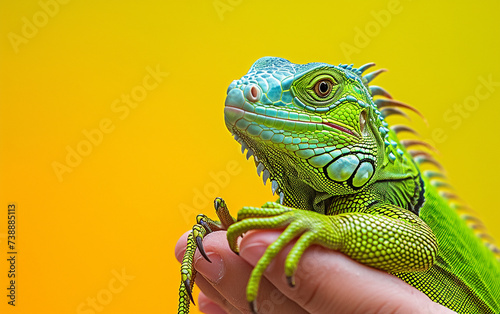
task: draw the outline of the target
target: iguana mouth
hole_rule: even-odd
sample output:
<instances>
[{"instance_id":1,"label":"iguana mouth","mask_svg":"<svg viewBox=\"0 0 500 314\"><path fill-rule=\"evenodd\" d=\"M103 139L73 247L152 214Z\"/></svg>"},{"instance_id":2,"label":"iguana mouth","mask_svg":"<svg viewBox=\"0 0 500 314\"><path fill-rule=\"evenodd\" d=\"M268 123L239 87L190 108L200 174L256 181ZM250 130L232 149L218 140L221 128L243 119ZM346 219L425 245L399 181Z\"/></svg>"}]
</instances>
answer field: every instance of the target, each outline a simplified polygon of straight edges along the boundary
<instances>
[{"instance_id":1,"label":"iguana mouth","mask_svg":"<svg viewBox=\"0 0 500 314\"><path fill-rule=\"evenodd\" d=\"M339 125L329 122L324 122L322 123L330 127L338 130L345 133L350 134L350 135L359 137L359 135L348 129Z\"/></svg>"},{"instance_id":2,"label":"iguana mouth","mask_svg":"<svg viewBox=\"0 0 500 314\"><path fill-rule=\"evenodd\" d=\"M283 126L282 130L287 131L293 130L297 126L299 126L306 130L311 131L310 126L314 126L314 131L323 129L324 128L319 126L326 126L332 129L334 129L351 136L359 137L361 136L345 127L335 123L319 121L301 121L298 117L297 119L291 118L284 118L277 116L272 116L265 114L250 112L244 109L228 104L225 105L224 112L227 126L243 129L237 125L239 121L244 120L248 122L248 126L251 121L257 121L264 116L265 121L260 125L267 128L276 128L275 124L282 124ZM294 112L288 112L287 114L294 114Z\"/></svg>"}]
</instances>

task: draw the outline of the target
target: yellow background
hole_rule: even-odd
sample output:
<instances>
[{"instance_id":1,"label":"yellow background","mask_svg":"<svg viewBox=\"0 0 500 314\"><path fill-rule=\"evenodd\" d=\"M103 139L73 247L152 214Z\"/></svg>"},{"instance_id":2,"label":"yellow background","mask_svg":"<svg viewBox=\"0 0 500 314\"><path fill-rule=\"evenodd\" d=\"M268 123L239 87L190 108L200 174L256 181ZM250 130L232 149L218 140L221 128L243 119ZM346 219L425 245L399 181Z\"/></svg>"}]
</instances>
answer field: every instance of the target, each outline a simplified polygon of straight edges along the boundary
<instances>
[{"instance_id":1,"label":"yellow background","mask_svg":"<svg viewBox=\"0 0 500 314\"><path fill-rule=\"evenodd\" d=\"M414 127L426 138L431 138L433 130L440 128L448 138L437 144L442 162L459 194L479 212L493 235L500 239L498 206L500 87L496 87L456 125L445 119L445 113L474 96L481 77L500 82L500 35L500 2L387 1L353 2L317 1L297 4L287 1L208 0L198 1L74 1L51 8L53 14L44 21L42 7L38 1L14 1L0 3L0 289L0 313L94 313L86 304L90 298L101 297L101 313L172 313L176 310L179 268L173 253L174 245L180 235L191 227L198 211L213 215L212 200L215 196L224 196L234 214L242 205L259 205L272 198L269 186L263 186L252 162L246 160L223 124L223 107L226 89L231 81L244 75L254 61L263 56L280 56L297 63L320 61L334 64L352 62L357 66L373 61L391 71L376 80L398 99L418 107L429 120L429 128L415 115L411 115ZM18 287L16 308L7 305L6 219L9 202L17 203L18 221ZM65 163L68 146L75 150L86 138L82 132L97 129L103 119L110 119L113 127L80 163L58 177L53 167L54 162ZM125 117L112 110L112 104L133 91L139 92L149 68L170 73ZM40 26L26 38L23 34L23 25L35 17ZM124 271L133 278L123 284L116 280L115 273ZM213 173L223 178L228 166L233 172L218 182ZM22 44L11 39L23 37Z\"/></svg>"}]
</instances>

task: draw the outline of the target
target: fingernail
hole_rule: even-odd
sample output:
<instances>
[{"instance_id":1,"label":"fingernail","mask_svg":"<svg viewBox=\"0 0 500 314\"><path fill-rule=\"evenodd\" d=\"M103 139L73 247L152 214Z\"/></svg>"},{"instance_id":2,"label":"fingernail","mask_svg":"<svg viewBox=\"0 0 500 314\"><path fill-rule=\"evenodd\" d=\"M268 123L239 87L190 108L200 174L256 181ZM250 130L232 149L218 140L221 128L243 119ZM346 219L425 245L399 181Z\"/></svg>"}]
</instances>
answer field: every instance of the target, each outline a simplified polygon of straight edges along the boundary
<instances>
[{"instance_id":1,"label":"fingernail","mask_svg":"<svg viewBox=\"0 0 500 314\"><path fill-rule=\"evenodd\" d=\"M252 265L256 265L258 261L264 253L266 249L266 245L263 243L257 242L246 245L244 245L240 250L240 256L241 256L248 262Z\"/></svg>"},{"instance_id":2,"label":"fingernail","mask_svg":"<svg viewBox=\"0 0 500 314\"><path fill-rule=\"evenodd\" d=\"M212 263L208 262L202 257L198 258L195 262L195 269L201 274L209 281L213 283L218 283L225 274L225 267L222 258L218 254L214 253L207 253L208 256Z\"/></svg>"}]
</instances>

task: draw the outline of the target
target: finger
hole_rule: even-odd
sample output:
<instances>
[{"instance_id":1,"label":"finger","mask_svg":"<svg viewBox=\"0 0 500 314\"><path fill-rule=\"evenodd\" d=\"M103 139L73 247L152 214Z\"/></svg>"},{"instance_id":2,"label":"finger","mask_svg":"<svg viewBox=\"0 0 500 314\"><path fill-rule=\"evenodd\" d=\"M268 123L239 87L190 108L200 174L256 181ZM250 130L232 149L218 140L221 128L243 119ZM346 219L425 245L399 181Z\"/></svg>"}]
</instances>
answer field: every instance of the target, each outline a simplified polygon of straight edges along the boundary
<instances>
[{"instance_id":1,"label":"finger","mask_svg":"<svg viewBox=\"0 0 500 314\"><path fill-rule=\"evenodd\" d=\"M175 253L176 259L180 262L182 262L182 260L184 253L186 249L187 242L187 238L189 234L192 231L186 231L179 239L176 244L175 249Z\"/></svg>"},{"instance_id":2,"label":"finger","mask_svg":"<svg viewBox=\"0 0 500 314\"><path fill-rule=\"evenodd\" d=\"M293 244L292 242L276 257L265 273L265 277L281 291L284 295L293 300L301 307L312 313L334 312L349 313L361 313L372 312L376 309L380 309L380 312L410 312L416 309L422 310L426 307L433 312L446 310L445 308L431 301L426 295L394 276L387 273L361 264L340 253L317 246L313 246L304 253L299 263L295 277L296 287L292 288L287 284L284 274L284 261ZM280 235L279 231L249 232L243 239L240 245L240 256L250 264L255 265L266 249Z\"/></svg>"},{"instance_id":3,"label":"finger","mask_svg":"<svg viewBox=\"0 0 500 314\"><path fill-rule=\"evenodd\" d=\"M198 298L199 310L202 312L208 314L223 314L230 313L230 311L226 310L222 307L213 301L207 296L202 292L201 291Z\"/></svg>"},{"instance_id":4,"label":"finger","mask_svg":"<svg viewBox=\"0 0 500 314\"><path fill-rule=\"evenodd\" d=\"M195 259L195 267L199 273L220 295L213 294L213 291L201 281L197 281L201 290L209 296L212 300L226 309L222 299L226 300L239 311L249 314L250 308L249 304L246 300L246 286L253 267L229 249L225 232L215 232L208 235L204 240L204 245L207 253L212 263L207 262L204 258L198 255ZM258 303L260 306L259 313L306 313L293 301L283 295L279 290L265 278L262 280Z\"/></svg>"},{"instance_id":5,"label":"finger","mask_svg":"<svg viewBox=\"0 0 500 314\"><path fill-rule=\"evenodd\" d=\"M195 281L196 285L203 291L199 293L198 299L200 311L207 313L236 313L240 312L230 303L226 299L222 297L220 293L200 274L197 277ZM191 231L187 231L180 237L176 244L175 249L175 255L177 260L181 263L186 249L187 237ZM199 256L197 251L195 255L195 261ZM222 312L219 310L222 309Z\"/></svg>"},{"instance_id":6,"label":"finger","mask_svg":"<svg viewBox=\"0 0 500 314\"><path fill-rule=\"evenodd\" d=\"M229 249L225 235L225 232L213 232L205 237L203 241L206 253L212 262L211 263L205 260L198 251L195 254L193 266L199 271L195 283L209 299L223 309L228 313L235 313L248 312L249 308L245 295L245 286L249 276L250 266ZM190 231L182 235L176 244L175 253L177 259L180 263L184 254L188 236ZM230 277L222 280L226 273L228 271ZM245 278L241 278L245 273L249 273ZM220 288L220 293L215 287ZM220 256L224 256L224 261ZM226 265L231 265L231 267L226 267Z\"/></svg>"},{"instance_id":7,"label":"finger","mask_svg":"<svg viewBox=\"0 0 500 314\"><path fill-rule=\"evenodd\" d=\"M235 307L226 299L212 286L210 282L206 280L203 276L198 276L196 283L201 291L198 297L200 311L210 314L210 311L225 313L240 313L240 311Z\"/></svg>"},{"instance_id":8,"label":"finger","mask_svg":"<svg viewBox=\"0 0 500 314\"><path fill-rule=\"evenodd\" d=\"M253 266L251 266L240 258L230 250L225 237L225 232L214 232L205 237L204 242L207 253L212 260L220 261L214 254L224 257L224 263L232 266L224 270L224 273L217 272L217 266L210 263L200 257L198 252L196 253L194 266L199 272L200 276L196 279L196 283L204 293L217 304L230 313L240 311L249 312L249 305L246 301L246 286ZM262 278L260 293L258 297L259 313L289 313L293 311L296 313L306 313L295 302L288 299L265 278ZM180 262L184 253L188 235L190 231L182 235L176 245L175 250L176 258ZM226 275L226 279L221 283L218 282ZM209 281L201 276L210 277ZM234 305L226 300L231 300L236 305Z\"/></svg>"}]
</instances>

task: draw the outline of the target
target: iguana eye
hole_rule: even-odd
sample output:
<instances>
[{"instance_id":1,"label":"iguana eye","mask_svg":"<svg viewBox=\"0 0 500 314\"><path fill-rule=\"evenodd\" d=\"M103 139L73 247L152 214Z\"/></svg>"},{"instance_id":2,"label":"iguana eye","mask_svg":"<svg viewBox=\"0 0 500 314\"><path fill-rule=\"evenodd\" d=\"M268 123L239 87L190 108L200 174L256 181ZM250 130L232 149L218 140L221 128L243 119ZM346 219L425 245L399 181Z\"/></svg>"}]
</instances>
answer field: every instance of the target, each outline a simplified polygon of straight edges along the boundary
<instances>
[{"instance_id":1,"label":"iguana eye","mask_svg":"<svg viewBox=\"0 0 500 314\"><path fill-rule=\"evenodd\" d=\"M333 85L330 79L322 79L315 84L314 89L316 95L323 98L328 96L332 90Z\"/></svg>"}]
</instances>

